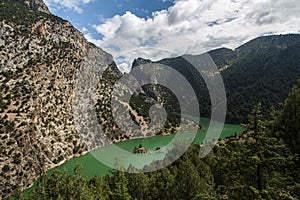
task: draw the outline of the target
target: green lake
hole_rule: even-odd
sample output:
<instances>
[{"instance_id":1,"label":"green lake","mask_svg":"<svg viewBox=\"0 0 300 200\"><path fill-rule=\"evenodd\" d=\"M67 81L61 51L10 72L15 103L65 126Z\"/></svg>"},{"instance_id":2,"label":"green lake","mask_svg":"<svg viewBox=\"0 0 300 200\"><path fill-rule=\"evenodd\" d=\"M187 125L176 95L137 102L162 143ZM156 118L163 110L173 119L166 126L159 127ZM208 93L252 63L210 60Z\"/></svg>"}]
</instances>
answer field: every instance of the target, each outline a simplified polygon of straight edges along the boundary
<instances>
[{"instance_id":1,"label":"green lake","mask_svg":"<svg viewBox=\"0 0 300 200\"><path fill-rule=\"evenodd\" d=\"M145 165L150 164L154 160L162 160L164 156L167 151L166 146L174 139L175 135L169 135L165 136L157 136L124 141L113 145L109 145L105 147L98 149L77 158L73 158L61 165L48 171L47 174L50 174L54 172L54 170L65 171L66 173L73 174L74 167L78 164L82 166L82 174L88 178L92 178L94 176L109 174L111 168L100 162L97 156L101 156L101 159L111 160L112 164L116 161L114 157L117 157L121 164L126 168L131 164L138 168L141 168ZM144 147L149 151L153 151L159 146L164 153L155 152L146 154L137 154L129 153L133 156L131 158L120 155L115 154L113 146L118 147L127 152L131 152L134 148L139 146L140 144ZM220 139L223 139L229 136L236 134L241 134L243 131L243 127L239 125L228 124L224 124ZM204 129L196 133L193 144L202 144L207 132L207 129L210 123L210 120L205 118L201 118L200 123ZM187 134L180 134L182 138L189 136L188 132ZM30 188L24 192L26 193L30 192Z\"/></svg>"},{"instance_id":2,"label":"green lake","mask_svg":"<svg viewBox=\"0 0 300 200\"><path fill-rule=\"evenodd\" d=\"M79 157L70 159L70 160L60 166L48 171L51 173L55 170L64 170L68 173L72 174L74 167L78 164L82 165L83 169L82 173L89 178L90 178L96 175L100 175L107 174L111 168L101 163L96 157L99 155L106 157L113 162L115 158L111 158L114 154L111 145L98 149ZM133 151L134 147L138 147L140 144L148 150L155 150L158 146L163 150L170 142L176 135L168 135L166 136L157 136L124 141L116 144L116 146L121 148L127 151ZM142 168L146 164L150 164L154 160L160 160L164 158L165 153L150 153L149 155L141 154L133 154L133 156L130 160L124 159L123 161L121 156L117 158L121 160L122 165L127 168L129 164L133 164L135 167ZM228 124L224 124L223 130L219 139L223 139L236 133L240 135L243 131L243 127L239 125ZM201 144L205 138L206 132L210 122L210 120L205 118L201 118L200 122L204 130L198 132L195 137L194 142L196 144ZM181 137L185 137L185 135L181 135Z\"/></svg>"}]
</instances>

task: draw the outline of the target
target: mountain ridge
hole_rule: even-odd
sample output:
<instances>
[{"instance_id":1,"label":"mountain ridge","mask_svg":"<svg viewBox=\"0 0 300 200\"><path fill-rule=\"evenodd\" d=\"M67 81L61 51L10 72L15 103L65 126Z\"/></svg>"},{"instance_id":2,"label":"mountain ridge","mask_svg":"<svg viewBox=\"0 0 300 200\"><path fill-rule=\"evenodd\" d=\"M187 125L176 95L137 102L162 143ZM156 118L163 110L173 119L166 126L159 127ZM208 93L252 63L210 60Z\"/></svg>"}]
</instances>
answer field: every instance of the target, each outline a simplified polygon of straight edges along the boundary
<instances>
[{"instance_id":1,"label":"mountain ridge","mask_svg":"<svg viewBox=\"0 0 300 200\"><path fill-rule=\"evenodd\" d=\"M75 155L81 155L89 150L85 142L80 138L74 117L72 104L83 104L74 100L74 88L76 84L76 76L87 60L89 53L95 51L103 62L99 66L107 69L97 85L95 97L95 108L98 122L103 128L104 132L111 142L116 142L140 136L151 136L153 131L143 124L143 131L131 129L127 132L122 131L114 119L112 113L116 109L111 107L111 95L114 89L121 89L127 92L131 89L121 85L116 88L114 84L122 75L118 69L111 55L87 41L82 34L72 26L69 22L51 14L42 0L23 1L19 0L0 0L0 103L0 181L1 199L13 192L17 188L25 189L29 186L48 169L67 160ZM261 53L241 48L238 53L240 57L228 49L224 49L212 51L211 53L220 69L227 65L231 66L221 72L226 75L225 85L230 93L229 106L233 121L238 118L242 118L252 104L247 101L252 96L247 93L247 87L253 87L252 95L268 82L259 79L263 84L259 85L247 85L244 80L248 80L248 78L240 77L245 69L251 69L252 64L247 58L261 60ZM166 88L158 88L157 92L152 92L153 88L143 89L141 93L133 97L130 102L123 103L120 99L115 99L129 111L133 120L138 124L150 121L148 114L150 108L158 98L165 102L174 102L164 95ZM199 93L207 91L199 75L192 70L186 70L184 66L184 59L179 57L178 60L168 59L162 60L166 65L176 64L180 72L187 75L193 83L195 91ZM290 42L286 46L278 41L274 49L270 48L279 58L272 61L278 63L280 56L284 58L288 56L292 58L290 65L298 66L298 56L293 51L298 50L298 43ZM168 121L175 124L168 124L160 134L168 134L174 132L178 123L177 108L168 107L171 113L168 117ZM296 67L290 67L284 72L288 74L281 81L288 79L288 84L292 84L294 77L299 77ZM209 99L207 95L199 95L200 100L205 104L201 112L209 116ZM282 89L286 90L290 86L279 83L276 88L266 85L276 93ZM239 113L233 111L237 103L243 105L243 99L247 102L247 109L238 108ZM152 62L141 58L135 61L135 65ZM259 66L249 77L254 79L256 74L264 68ZM281 67L287 63L283 62L276 68L278 76L282 75ZM92 146L96 147L101 141L94 140ZM274 101L279 102L282 97L278 96ZM87 124L90 122L84 120L80 123ZM125 126L132 125L125 121ZM256 83L256 79L249 82ZM237 85L245 88L233 87ZM238 90L244 92L239 95ZM248 64L241 67L244 62ZM242 96L249 97L245 100ZM273 73L267 75L272 77Z\"/></svg>"},{"instance_id":2,"label":"mountain ridge","mask_svg":"<svg viewBox=\"0 0 300 200\"><path fill-rule=\"evenodd\" d=\"M143 102L135 98L127 102L112 96L113 91L119 90L123 93L131 93L132 87L116 83L123 75L118 69L112 55L91 43L75 28L68 21L48 13L41 1L30 1L29 7L24 1L0 0L0 122L0 182L1 198L9 196L13 191L26 189L49 169L65 162L72 157L81 155L104 144L117 142L137 137L152 136L156 134L156 124L149 128L150 118L148 112L140 112L139 107ZM136 124L140 125L140 129L136 129L131 120L124 119L122 115L113 116L113 112L118 112L118 108L129 112L131 118ZM176 128L167 126L160 134L171 134ZM152 98L147 98L147 109L155 103ZM116 121L123 123L128 132L122 131ZM112 107L112 101L116 102L118 106ZM98 124L102 131L97 131Z\"/></svg>"},{"instance_id":3,"label":"mountain ridge","mask_svg":"<svg viewBox=\"0 0 300 200\"><path fill-rule=\"evenodd\" d=\"M227 122L236 123L242 123L246 122L247 116L253 106L259 102L263 102L263 111L272 106L278 108L287 96L288 92L300 76L300 61L297 55L300 50L300 34L287 34L282 35L263 36L255 38L233 50L226 48L215 49L199 55L190 55L191 57L196 58L206 54L210 55L222 75L226 90L228 105ZM153 63L163 64L175 69L185 76L191 83L198 97L199 101L201 113L206 117L210 117L210 102L208 92L204 82L197 72L191 68L194 67L182 56L172 58L166 58L153 62L151 60L141 58L134 60L132 67L136 67L138 64Z\"/></svg>"},{"instance_id":4,"label":"mountain ridge","mask_svg":"<svg viewBox=\"0 0 300 200\"><path fill-rule=\"evenodd\" d=\"M51 13L47 6L44 2L43 0L7 0L14 3L16 3L14 2L19 3L23 5L28 8L42 12L46 13L47 14L51 14Z\"/></svg>"}]
</instances>

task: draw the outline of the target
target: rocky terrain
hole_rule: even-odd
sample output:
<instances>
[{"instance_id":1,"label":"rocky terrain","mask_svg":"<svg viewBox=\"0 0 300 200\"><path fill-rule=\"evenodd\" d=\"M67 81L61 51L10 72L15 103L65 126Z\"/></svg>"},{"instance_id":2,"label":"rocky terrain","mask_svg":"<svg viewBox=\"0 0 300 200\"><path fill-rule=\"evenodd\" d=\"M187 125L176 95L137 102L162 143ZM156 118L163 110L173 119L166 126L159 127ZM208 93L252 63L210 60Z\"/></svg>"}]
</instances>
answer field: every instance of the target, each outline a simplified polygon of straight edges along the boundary
<instances>
[{"instance_id":1,"label":"rocky terrain","mask_svg":"<svg viewBox=\"0 0 300 200\"><path fill-rule=\"evenodd\" d=\"M118 69L111 55L87 41L82 34L68 22L51 14L42 0L0 0L0 187L1 193L0 198L4 198L17 189L26 189L47 170L62 163L75 156L80 156L88 151L110 143L136 138L190 131L189 127L201 128L197 124L178 115L181 111L177 100L167 88L154 84L136 86L134 82L126 85L119 82L124 76ZM240 120L244 117L252 105L260 101L269 106L279 104L291 86L299 76L299 35L286 35L260 38L249 42L233 51L228 49L219 49L209 52L222 74L225 83L229 108L227 120L234 123L237 115ZM200 106L201 115L209 117L210 113L210 103L207 89L200 76L182 57L153 62L139 58L133 62L133 69L139 65L151 64L150 69L157 64L161 64L171 66L188 79L197 95ZM166 113L155 114L160 108L157 102L165 108ZM150 77L143 76L138 82L142 85ZM262 78L257 77L257 71L266 75ZM173 79L170 75L161 78ZM245 97L249 97L247 101L243 101ZM241 92L246 94L238 96ZM166 122L162 120L165 116ZM261 95L252 95L257 93ZM179 126L183 124L188 126Z\"/></svg>"},{"instance_id":2,"label":"rocky terrain","mask_svg":"<svg viewBox=\"0 0 300 200\"><path fill-rule=\"evenodd\" d=\"M29 186L46 170L75 155L83 153L88 149L82 143L75 127L72 109L72 98L76 74L89 51L93 49L111 61L112 67L116 68L110 55L86 41L82 34L78 31L68 22L50 14L43 1L22 1L24 5L18 2L1 0L0 23L0 89L1 93L0 100L0 141L0 183L1 197L5 196L17 188L25 188ZM111 91L104 83L98 90L105 90L104 96ZM111 70L116 77L121 74L116 70ZM100 112L105 112L106 107Z\"/></svg>"},{"instance_id":3,"label":"rocky terrain","mask_svg":"<svg viewBox=\"0 0 300 200\"><path fill-rule=\"evenodd\" d=\"M141 129L131 128L132 123L120 117L119 121L123 121L123 125L127 127L126 131L121 130L113 118L112 109L118 109L111 107L112 93L115 89L130 93L130 87L121 85L115 86L116 81L122 76L113 60L112 56L87 41L82 34L67 21L52 15L42 0L0 0L0 127L0 182L1 198L5 197L17 189L24 189L28 187L41 175L48 169L60 164L71 158L103 145L104 141L98 138L95 132L89 130L85 132L81 127L92 125L89 117L90 113L74 115L74 108L88 110L85 100L90 101L89 97L85 95L86 89L78 96L74 90L78 89L78 74L83 73L83 69L88 66L90 61L94 63L95 67L104 74L95 82L90 79L85 79L82 85L83 89L92 83L96 85L91 106L95 108L97 121L101 126L101 137L107 136L109 142L116 142L132 138L150 136L155 134L154 129L157 127L147 128L146 124L150 122L149 114L139 112L139 108L142 104L150 108L155 102L153 98L144 99L147 103L143 102L138 98L134 98L127 102L120 99L114 98L118 105L131 113L131 118ZM168 123L160 134L166 134L173 133L177 128ZM88 57L93 53L98 59L92 60ZM83 132L88 137L87 141L82 136ZM84 125L78 128L75 124ZM141 93L146 94L141 88Z\"/></svg>"}]
</instances>

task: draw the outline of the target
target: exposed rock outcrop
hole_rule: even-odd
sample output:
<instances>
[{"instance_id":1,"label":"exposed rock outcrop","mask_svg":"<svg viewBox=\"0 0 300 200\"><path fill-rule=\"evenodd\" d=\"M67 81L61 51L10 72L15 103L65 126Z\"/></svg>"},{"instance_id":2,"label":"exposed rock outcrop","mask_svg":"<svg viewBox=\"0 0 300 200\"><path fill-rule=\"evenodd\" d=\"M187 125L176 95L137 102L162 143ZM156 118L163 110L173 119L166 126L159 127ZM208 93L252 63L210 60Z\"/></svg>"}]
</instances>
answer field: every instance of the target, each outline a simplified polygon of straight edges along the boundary
<instances>
[{"instance_id":1,"label":"exposed rock outcrop","mask_svg":"<svg viewBox=\"0 0 300 200\"><path fill-rule=\"evenodd\" d=\"M42 12L49 14L50 14L50 12L47 6L43 1L44 0L9 0L12 2L16 2L20 3L29 8Z\"/></svg>"},{"instance_id":2,"label":"exposed rock outcrop","mask_svg":"<svg viewBox=\"0 0 300 200\"><path fill-rule=\"evenodd\" d=\"M64 162L75 155L79 155L106 143L101 139L104 135L109 143L138 137L153 136L157 127L148 128L147 124L152 120L141 107L151 107L155 102L154 98L140 99L135 96L130 102L111 96L114 90L124 93L132 94L132 89L128 86L116 83L122 76L111 55L87 41L82 34L68 22L58 17L51 15L47 7L42 0L19 1L15 0L0 0L0 135L0 187L1 193L0 198L6 197L16 189L23 189L29 187L45 171ZM82 74L84 68L88 67L91 63L103 73L99 80L89 76L78 88L78 75ZM85 89L76 100L76 90L90 85L92 82L95 86L93 97L85 96ZM113 117L113 112L117 113L124 108L134 119L124 119L122 115ZM100 124L103 133L99 139L97 132L84 128ZM176 128L168 126L161 134L173 133ZM96 122L90 120L90 109L95 109ZM85 114L74 111L74 105L87 111ZM117 122L121 122L128 129L123 131ZM134 123L140 125L140 129L134 129ZM116 106L112 106L112 101L116 102ZM92 53L95 57L89 58ZM141 88L141 93L146 94ZM83 126L78 129L78 124ZM86 103L91 101L90 106ZM146 103L141 102L146 99ZM74 116L79 116L76 120Z\"/></svg>"},{"instance_id":3,"label":"exposed rock outcrop","mask_svg":"<svg viewBox=\"0 0 300 200\"><path fill-rule=\"evenodd\" d=\"M91 44L86 40L82 34L66 21L52 15L43 13L50 13L42 1L21 1L22 5L15 1L1 0L0 23L0 128L0 187L1 193L0 198L4 197L17 188L21 189L29 186L46 170L66 160L76 154L84 153L86 149L81 141L74 124L72 105L74 82L79 69L89 51L97 51L113 63L112 56ZM112 76L119 76L120 72L114 69ZM34 10L24 7L23 3ZM104 94L102 99L108 98Z\"/></svg>"}]
</instances>

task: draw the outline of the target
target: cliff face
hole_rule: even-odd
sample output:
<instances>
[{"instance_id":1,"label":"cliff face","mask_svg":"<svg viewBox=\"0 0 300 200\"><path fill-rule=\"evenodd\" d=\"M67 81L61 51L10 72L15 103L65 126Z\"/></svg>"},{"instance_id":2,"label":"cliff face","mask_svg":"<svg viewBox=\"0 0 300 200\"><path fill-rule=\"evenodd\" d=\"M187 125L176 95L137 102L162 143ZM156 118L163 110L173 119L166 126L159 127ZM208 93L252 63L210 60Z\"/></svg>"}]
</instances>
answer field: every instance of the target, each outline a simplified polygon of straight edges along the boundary
<instances>
[{"instance_id":1,"label":"cliff face","mask_svg":"<svg viewBox=\"0 0 300 200\"><path fill-rule=\"evenodd\" d=\"M41 0L27 0L29 1L24 1L25 5L26 5L30 8L35 9L39 11L44 12L50 14L50 12L48 8L45 3Z\"/></svg>"},{"instance_id":2,"label":"cliff face","mask_svg":"<svg viewBox=\"0 0 300 200\"><path fill-rule=\"evenodd\" d=\"M145 97L146 92L139 88L142 98L132 91L132 87L116 83L122 76L111 55L87 41L82 34L68 22L58 17L51 15L47 7L42 0L23 1L19 0L0 0L0 137L0 187L1 193L0 198L6 197L16 189L23 189L28 187L43 173L48 169L57 165L76 155L79 155L107 143L115 142L137 137L154 136L159 125L147 126L151 121L148 112L151 106L155 104L155 95ZM86 75L84 69L89 67L90 63L102 75L100 79L86 78L78 87L78 75ZM100 124L102 137L109 138L105 142L92 130L96 124ZM113 90L118 94L135 94L130 100L112 96ZM160 134L174 133L175 128L169 124ZM94 86L92 98L84 93ZM121 111L131 114L125 120L123 115L117 114ZM94 110L96 121L91 121L91 114L90 110ZM178 116L174 114L168 116L169 122ZM81 90L80 96L76 95L76 90ZM82 110L87 112L74 114ZM87 138L82 138L82 132ZM87 131L86 127L92 127Z\"/></svg>"},{"instance_id":3,"label":"cliff face","mask_svg":"<svg viewBox=\"0 0 300 200\"><path fill-rule=\"evenodd\" d=\"M50 12L48 8L44 2L42 1L44 0L7 0L13 3L18 3L22 4L27 7L31 9L35 10L49 14L50 14Z\"/></svg>"},{"instance_id":4,"label":"cliff face","mask_svg":"<svg viewBox=\"0 0 300 200\"><path fill-rule=\"evenodd\" d=\"M112 56L86 41L83 35L68 22L50 14L46 6L41 0L23 1L1 0L0 15L0 188L1 192L0 199L8 195L16 188L25 188L31 185L41 173L57 164L66 160L74 155L83 153L86 149L79 138L73 119L72 103L74 84L79 69L90 51L94 51L105 59L110 71L111 77L117 78L121 75L113 61ZM98 88L99 92L104 91L103 95L98 98L100 103L107 100L112 87L112 82L107 77ZM105 112L110 108L106 107L98 112ZM102 65L98 67L108 67Z\"/></svg>"}]
</instances>

